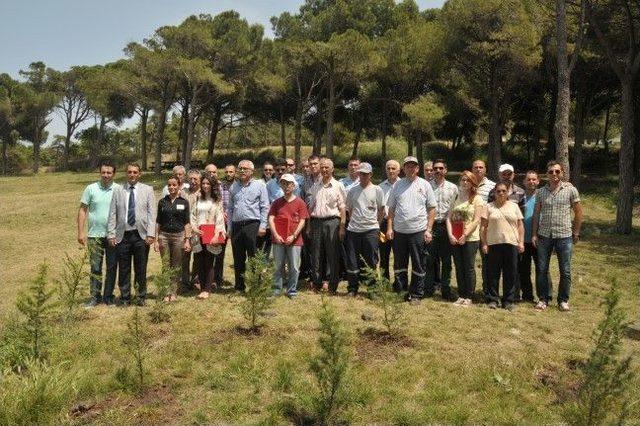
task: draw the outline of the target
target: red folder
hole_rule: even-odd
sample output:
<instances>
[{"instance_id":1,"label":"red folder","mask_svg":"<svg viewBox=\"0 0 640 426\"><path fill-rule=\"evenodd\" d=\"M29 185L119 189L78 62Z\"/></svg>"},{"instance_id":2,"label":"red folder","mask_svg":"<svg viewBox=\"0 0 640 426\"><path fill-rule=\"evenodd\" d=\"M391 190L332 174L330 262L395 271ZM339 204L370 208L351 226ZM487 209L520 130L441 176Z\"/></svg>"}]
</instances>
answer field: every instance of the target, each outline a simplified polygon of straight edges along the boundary
<instances>
[{"instance_id":1,"label":"red folder","mask_svg":"<svg viewBox=\"0 0 640 426\"><path fill-rule=\"evenodd\" d=\"M202 244L211 244L215 234L215 225L213 224L204 224L199 226L199 228L202 233L201 237L202 239Z\"/></svg>"},{"instance_id":2,"label":"red folder","mask_svg":"<svg viewBox=\"0 0 640 426\"><path fill-rule=\"evenodd\" d=\"M458 222L452 222L452 233L455 239L460 239L461 237L464 233L464 222L460 221L456 221Z\"/></svg>"},{"instance_id":3,"label":"red folder","mask_svg":"<svg viewBox=\"0 0 640 426\"><path fill-rule=\"evenodd\" d=\"M290 222L289 218L275 217L274 221L277 234L283 239L286 240L291 234L290 226Z\"/></svg>"}]
</instances>

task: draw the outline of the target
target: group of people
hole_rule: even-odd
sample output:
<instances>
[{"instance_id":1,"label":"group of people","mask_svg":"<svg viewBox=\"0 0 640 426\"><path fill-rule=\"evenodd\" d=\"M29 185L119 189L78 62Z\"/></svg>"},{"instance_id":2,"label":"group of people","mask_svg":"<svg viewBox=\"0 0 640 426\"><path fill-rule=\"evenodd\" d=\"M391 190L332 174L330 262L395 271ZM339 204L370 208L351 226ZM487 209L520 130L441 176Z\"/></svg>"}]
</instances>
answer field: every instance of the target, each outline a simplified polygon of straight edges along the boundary
<instances>
[{"instance_id":1,"label":"group of people","mask_svg":"<svg viewBox=\"0 0 640 426\"><path fill-rule=\"evenodd\" d=\"M393 159L385 164L386 179L377 185L372 182L373 166L354 157L349 160L346 178L334 178L334 164L330 158L313 155L301 162L301 173L297 175L295 160L283 159L263 164L261 178L254 178L254 164L248 160L226 166L221 180L216 166L209 163L202 172L176 165L156 205L153 188L140 182L141 169L137 164L127 164L127 182L122 185L113 182L116 166L107 160L100 165L100 181L85 188L78 214L78 242L89 247L91 259L91 299L88 306L114 303L114 291L117 272L121 304L145 303L147 258L151 247L163 254L164 264L179 272L165 301L174 301L178 292L198 288L197 298L204 299L222 283L226 244L232 244L236 291L245 291L244 275L247 260L262 249L274 259L274 294L296 298L299 279L308 279L313 289L336 294L340 281L346 279L348 296L356 296L367 278L366 269L378 267L387 279L393 270L393 289L406 293L406 300L415 304L439 291L442 298L464 308L481 299L475 297L477 252L481 256L483 301L491 308L514 309L518 301L534 302L534 287L530 273L534 264L536 309L545 310L553 298L548 264L555 250L561 272L557 299L559 310L568 311L571 282L571 257L574 244L578 242L583 213L577 188L564 180L564 171L557 161L547 163L547 184L541 187L537 171L526 171L522 188L515 183L515 170L510 164L501 164L497 184L486 177L486 164L481 160L474 161L470 170L462 171L457 185L447 180L447 163L441 159L424 163L424 177L420 177L418 159L408 155L401 164ZM450 286L452 265L456 271L457 298ZM133 259L136 299L131 298L131 264ZM102 287L102 263L107 264Z\"/></svg>"}]
</instances>

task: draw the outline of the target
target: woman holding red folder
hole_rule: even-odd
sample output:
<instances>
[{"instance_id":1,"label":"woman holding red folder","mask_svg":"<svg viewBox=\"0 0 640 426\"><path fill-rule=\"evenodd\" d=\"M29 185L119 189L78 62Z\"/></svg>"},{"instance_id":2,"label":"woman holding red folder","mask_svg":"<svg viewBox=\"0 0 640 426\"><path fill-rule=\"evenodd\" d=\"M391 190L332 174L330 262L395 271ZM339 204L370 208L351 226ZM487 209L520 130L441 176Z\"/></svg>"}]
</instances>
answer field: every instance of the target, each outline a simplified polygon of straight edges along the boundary
<instances>
[{"instance_id":1,"label":"woman holding red folder","mask_svg":"<svg viewBox=\"0 0 640 426\"><path fill-rule=\"evenodd\" d=\"M478 185L476 177L469 171L463 171L460 179L458 196L447 218L447 230L452 247L459 297L454 304L458 306L467 307L471 305L476 283L475 259L480 243L479 230L482 210L485 203L477 193Z\"/></svg>"},{"instance_id":2,"label":"woman holding red folder","mask_svg":"<svg viewBox=\"0 0 640 426\"><path fill-rule=\"evenodd\" d=\"M197 299L205 299L209 297L209 293L213 290L215 277L213 265L215 255L219 253L226 237L224 217L224 213L219 186L209 174L202 177L200 188L200 195L194 203L191 214L191 222L192 232L199 236L199 244L193 247L196 269L201 287L201 291L198 295Z\"/></svg>"}]
</instances>

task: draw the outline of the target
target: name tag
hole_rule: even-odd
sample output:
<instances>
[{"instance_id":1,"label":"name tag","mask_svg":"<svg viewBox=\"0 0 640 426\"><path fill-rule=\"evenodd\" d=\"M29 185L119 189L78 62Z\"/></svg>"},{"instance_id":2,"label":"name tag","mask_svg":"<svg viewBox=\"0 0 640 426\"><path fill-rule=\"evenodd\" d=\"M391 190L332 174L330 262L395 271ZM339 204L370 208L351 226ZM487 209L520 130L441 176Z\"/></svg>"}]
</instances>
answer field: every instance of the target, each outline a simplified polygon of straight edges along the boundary
<instances>
[{"instance_id":1,"label":"name tag","mask_svg":"<svg viewBox=\"0 0 640 426\"><path fill-rule=\"evenodd\" d=\"M176 204L176 209L179 210L184 210L185 208L186 207L182 204L178 204L177 206Z\"/></svg>"}]
</instances>

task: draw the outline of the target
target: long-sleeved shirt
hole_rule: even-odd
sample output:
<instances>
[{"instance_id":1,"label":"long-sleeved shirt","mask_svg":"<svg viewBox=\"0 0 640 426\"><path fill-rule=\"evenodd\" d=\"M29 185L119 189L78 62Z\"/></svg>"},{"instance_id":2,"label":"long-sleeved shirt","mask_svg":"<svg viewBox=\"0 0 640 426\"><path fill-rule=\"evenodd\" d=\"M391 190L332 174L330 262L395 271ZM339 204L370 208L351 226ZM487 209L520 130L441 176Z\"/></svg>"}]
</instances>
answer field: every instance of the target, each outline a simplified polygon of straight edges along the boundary
<instances>
[{"instance_id":1,"label":"long-sleeved shirt","mask_svg":"<svg viewBox=\"0 0 640 426\"><path fill-rule=\"evenodd\" d=\"M260 229L266 229L267 225L267 218L269 207L269 200L265 183L261 180L252 179L246 185L237 180L230 188L229 193L229 200L227 208L227 214L229 225L233 222L252 220L260 220Z\"/></svg>"}]
</instances>

